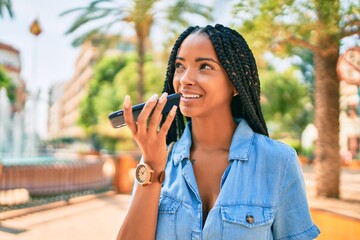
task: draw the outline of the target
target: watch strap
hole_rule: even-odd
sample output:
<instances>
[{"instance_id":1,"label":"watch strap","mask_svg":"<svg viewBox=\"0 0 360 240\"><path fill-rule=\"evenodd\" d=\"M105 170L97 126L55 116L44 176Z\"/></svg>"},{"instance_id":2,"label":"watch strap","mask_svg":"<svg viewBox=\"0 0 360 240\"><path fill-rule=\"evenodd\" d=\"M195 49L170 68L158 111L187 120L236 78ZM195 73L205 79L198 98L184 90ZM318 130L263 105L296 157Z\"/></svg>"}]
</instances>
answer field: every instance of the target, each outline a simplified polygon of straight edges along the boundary
<instances>
[{"instance_id":1,"label":"watch strap","mask_svg":"<svg viewBox=\"0 0 360 240\"><path fill-rule=\"evenodd\" d=\"M165 171L161 171L159 174L158 178L158 182L162 184L164 182L165 178Z\"/></svg>"}]
</instances>

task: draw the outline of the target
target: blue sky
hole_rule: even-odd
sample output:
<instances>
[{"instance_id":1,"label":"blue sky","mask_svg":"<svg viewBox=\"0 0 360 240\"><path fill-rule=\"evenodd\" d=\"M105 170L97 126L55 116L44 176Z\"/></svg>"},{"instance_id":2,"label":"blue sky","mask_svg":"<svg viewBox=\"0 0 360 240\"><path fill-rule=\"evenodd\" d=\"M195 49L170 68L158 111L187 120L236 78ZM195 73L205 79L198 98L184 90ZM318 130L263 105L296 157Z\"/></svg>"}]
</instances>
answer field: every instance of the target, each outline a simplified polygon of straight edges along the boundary
<instances>
[{"instance_id":1,"label":"blue sky","mask_svg":"<svg viewBox=\"0 0 360 240\"><path fill-rule=\"evenodd\" d=\"M64 0L60 1L38 0L13 0L12 3L15 16L12 20L6 13L4 18L0 20L0 42L7 43L20 51L21 65L21 77L26 83L29 90L33 92L39 89L41 90L41 99L37 113L37 125L38 131L41 137L46 137L47 105L47 92L50 86L56 83L70 80L74 73L76 60L81 48L73 48L71 44L74 36L70 35L68 36L64 35L65 32L73 22L77 14L72 14L61 17L59 16L63 11L77 7L87 6L92 0ZM38 37L33 36L29 31L30 25L37 18L43 31ZM207 0L199 0L207 2Z\"/></svg>"},{"instance_id":2,"label":"blue sky","mask_svg":"<svg viewBox=\"0 0 360 240\"><path fill-rule=\"evenodd\" d=\"M55 1L41 0L12 0L15 17L11 20L6 13L4 18L0 20L0 42L11 45L20 51L21 67L21 77L25 81L30 92L35 92L35 90L41 90L41 99L38 105L37 111L31 114L36 114L36 128L41 138L46 138L47 128L47 92L49 87L53 84L62 81L66 81L70 80L74 72L76 59L80 50L71 46L72 36L65 36L64 33L72 22L75 16L70 15L63 17L59 17L60 13L71 8L87 5L91 0L78 0L74 1L70 0ZM43 32L37 37L33 36L29 31L30 25L35 19L39 20Z\"/></svg>"},{"instance_id":3,"label":"blue sky","mask_svg":"<svg viewBox=\"0 0 360 240\"><path fill-rule=\"evenodd\" d=\"M4 18L0 20L0 42L7 43L20 51L21 68L21 77L26 83L28 89L32 92L41 89L41 96L36 114L36 128L41 138L46 138L47 128L47 101L48 97L47 92L50 86L57 82L70 80L74 72L74 65L78 54L80 50L76 49L71 46L72 36L64 36L65 32L72 22L75 16L58 17L65 10L80 6L86 5L91 0L79 0L73 1L67 0L59 1L37 0L13 0L12 3L15 16L12 20L6 13ZM31 23L37 18L43 31L38 37L32 35L29 30ZM33 111L30 116L33 116Z\"/></svg>"},{"instance_id":4,"label":"blue sky","mask_svg":"<svg viewBox=\"0 0 360 240\"><path fill-rule=\"evenodd\" d=\"M37 0L13 0L13 9L15 14L15 18L11 19L6 15L0 22L0 41L11 45L20 51L22 68L21 74L30 89L36 89L40 87L44 89L53 83L60 81L65 81L70 79L74 70L74 65L79 49L75 49L71 45L72 36L65 36L64 33L71 23L74 16L59 17L59 14L65 10L75 7L86 5L89 0L79 0L73 1L67 0L59 1ZM43 31L38 37L33 36L29 31L30 24L37 18L38 19Z\"/></svg>"},{"instance_id":5,"label":"blue sky","mask_svg":"<svg viewBox=\"0 0 360 240\"><path fill-rule=\"evenodd\" d=\"M71 43L74 35L65 36L64 34L67 29L72 23L77 13L72 14L61 17L59 16L63 11L77 7L86 6L92 0L64 0L60 1L38 0L12 0L15 19L10 19L6 14L4 19L0 19L0 41L11 45L21 51L22 72L22 76L30 89L47 88L52 84L61 81L66 81L70 79L74 71L74 65L80 49L71 47ZM29 27L35 19L38 19L43 31L38 37L33 36L29 31Z\"/></svg>"}]
</instances>

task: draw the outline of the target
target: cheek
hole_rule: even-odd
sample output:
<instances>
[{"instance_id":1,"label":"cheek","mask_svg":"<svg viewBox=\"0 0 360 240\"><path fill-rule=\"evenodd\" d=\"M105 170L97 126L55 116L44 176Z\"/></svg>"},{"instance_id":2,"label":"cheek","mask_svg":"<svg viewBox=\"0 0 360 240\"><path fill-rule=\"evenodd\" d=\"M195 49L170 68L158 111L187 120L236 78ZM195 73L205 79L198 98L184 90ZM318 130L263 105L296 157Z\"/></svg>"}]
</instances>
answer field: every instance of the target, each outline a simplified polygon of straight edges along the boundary
<instances>
[{"instance_id":1,"label":"cheek","mask_svg":"<svg viewBox=\"0 0 360 240\"><path fill-rule=\"evenodd\" d=\"M178 87L179 89L180 82L178 77L174 76L173 81L172 85L173 83L173 87L176 93L177 91L178 93Z\"/></svg>"},{"instance_id":2,"label":"cheek","mask_svg":"<svg viewBox=\"0 0 360 240\"><path fill-rule=\"evenodd\" d=\"M235 88L231 81L226 77L224 79L224 89L226 89L227 93L232 96L233 93Z\"/></svg>"},{"instance_id":3,"label":"cheek","mask_svg":"<svg viewBox=\"0 0 360 240\"><path fill-rule=\"evenodd\" d=\"M228 78L221 74L218 74L212 78L212 80L208 86L211 87L212 91L218 92L219 93L224 96L231 96L233 92L234 87L233 85Z\"/></svg>"}]
</instances>

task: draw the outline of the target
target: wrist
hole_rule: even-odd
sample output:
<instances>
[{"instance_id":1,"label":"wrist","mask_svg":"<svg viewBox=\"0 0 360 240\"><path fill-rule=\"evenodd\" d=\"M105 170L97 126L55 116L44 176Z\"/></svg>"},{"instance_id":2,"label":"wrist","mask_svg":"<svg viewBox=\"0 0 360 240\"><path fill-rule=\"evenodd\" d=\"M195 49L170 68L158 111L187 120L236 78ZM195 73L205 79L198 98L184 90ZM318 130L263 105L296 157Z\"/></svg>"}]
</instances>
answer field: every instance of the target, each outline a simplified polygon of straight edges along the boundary
<instances>
[{"instance_id":1,"label":"wrist","mask_svg":"<svg viewBox=\"0 0 360 240\"><path fill-rule=\"evenodd\" d=\"M160 159L160 158L155 159L144 157L143 160L144 160L143 162L149 165L154 171L159 172L164 170L166 165L166 161L165 157Z\"/></svg>"}]
</instances>

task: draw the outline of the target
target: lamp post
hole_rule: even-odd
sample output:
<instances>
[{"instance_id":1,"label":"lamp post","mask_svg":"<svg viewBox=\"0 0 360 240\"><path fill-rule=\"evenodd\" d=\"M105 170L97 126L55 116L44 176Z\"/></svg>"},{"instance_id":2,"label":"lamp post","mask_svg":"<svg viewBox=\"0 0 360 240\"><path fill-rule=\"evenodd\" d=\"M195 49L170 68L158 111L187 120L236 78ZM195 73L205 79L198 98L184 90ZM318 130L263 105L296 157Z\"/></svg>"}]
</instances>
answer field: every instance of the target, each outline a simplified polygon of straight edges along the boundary
<instances>
[{"instance_id":1,"label":"lamp post","mask_svg":"<svg viewBox=\"0 0 360 240\"><path fill-rule=\"evenodd\" d=\"M30 117L31 115L30 121L32 121L30 125L29 134L27 144L27 151L31 154L32 154L36 155L38 151L37 151L36 147L37 129L37 107L40 94L40 90L38 90L34 89L32 92L30 89L30 98L33 104L33 110L29 112ZM33 56L33 72L32 81L35 87L36 87L37 71L37 60L38 42L38 38L37 38L42 32L39 22L36 18L30 26L30 33L35 37L34 41Z\"/></svg>"}]
</instances>

